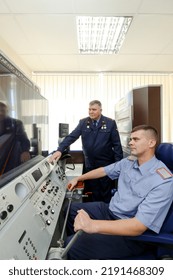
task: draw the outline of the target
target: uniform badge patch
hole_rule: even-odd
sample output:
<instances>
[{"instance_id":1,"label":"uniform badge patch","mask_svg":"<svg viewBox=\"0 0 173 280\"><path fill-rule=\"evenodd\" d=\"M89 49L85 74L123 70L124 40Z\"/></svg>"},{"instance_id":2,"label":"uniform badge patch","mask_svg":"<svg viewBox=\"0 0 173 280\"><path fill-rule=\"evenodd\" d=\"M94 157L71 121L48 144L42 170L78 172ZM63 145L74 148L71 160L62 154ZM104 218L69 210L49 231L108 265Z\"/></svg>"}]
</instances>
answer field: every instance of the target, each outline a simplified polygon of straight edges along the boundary
<instances>
[{"instance_id":1,"label":"uniform badge patch","mask_svg":"<svg viewBox=\"0 0 173 280\"><path fill-rule=\"evenodd\" d=\"M167 179L173 177L173 175L170 171L163 167L162 168L158 168L156 171L163 179Z\"/></svg>"}]
</instances>

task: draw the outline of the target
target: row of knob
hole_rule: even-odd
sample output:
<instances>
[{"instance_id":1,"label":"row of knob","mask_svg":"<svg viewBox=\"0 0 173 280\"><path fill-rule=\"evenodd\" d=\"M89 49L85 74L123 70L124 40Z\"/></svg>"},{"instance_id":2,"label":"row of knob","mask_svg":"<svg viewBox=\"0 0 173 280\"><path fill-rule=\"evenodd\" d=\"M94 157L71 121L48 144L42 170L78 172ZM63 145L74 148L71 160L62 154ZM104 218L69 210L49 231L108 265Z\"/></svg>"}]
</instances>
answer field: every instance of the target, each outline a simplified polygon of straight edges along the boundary
<instances>
[{"instance_id":1,"label":"row of knob","mask_svg":"<svg viewBox=\"0 0 173 280\"><path fill-rule=\"evenodd\" d=\"M43 213L39 213L42 214L43 214L47 216L49 213L49 211L48 210L52 207L49 205L48 204L47 209L45 209ZM47 221L46 219L46 225L48 225L48 227L51 223L52 222L48 219ZM43 206L47 204L46 203L45 200L42 200L41 203ZM54 208L53 210L52 208L50 211L51 214L54 214L55 212Z\"/></svg>"},{"instance_id":2,"label":"row of knob","mask_svg":"<svg viewBox=\"0 0 173 280\"><path fill-rule=\"evenodd\" d=\"M0 212L0 218L1 220L5 220L8 215L8 213L11 213L13 211L14 207L12 204L10 204L7 206L7 210L4 210Z\"/></svg>"},{"instance_id":3,"label":"row of knob","mask_svg":"<svg viewBox=\"0 0 173 280\"><path fill-rule=\"evenodd\" d=\"M50 179L44 184L45 185L41 187L41 192L43 193L47 192L48 194L52 194L51 193L55 196L57 195L59 191L59 187L57 186L51 186L51 181ZM53 213L54 215L55 211L54 209L50 209L51 207L49 204L47 207L48 208L43 211L44 212L39 213L42 215L45 214L43 215L48 216L49 212L49 210L52 215ZM48 219L45 221L46 225L50 226L51 225L51 221ZM42 200L41 203L44 207L46 205L46 201L44 200Z\"/></svg>"},{"instance_id":4,"label":"row of knob","mask_svg":"<svg viewBox=\"0 0 173 280\"><path fill-rule=\"evenodd\" d=\"M54 195L56 195L59 189L59 188L60 187L56 186L57 187L53 186L50 188L47 190L47 189L47 186L49 185L45 185L41 188L41 192L44 193L46 191L46 189L48 193L49 193L49 194L53 192Z\"/></svg>"}]
</instances>

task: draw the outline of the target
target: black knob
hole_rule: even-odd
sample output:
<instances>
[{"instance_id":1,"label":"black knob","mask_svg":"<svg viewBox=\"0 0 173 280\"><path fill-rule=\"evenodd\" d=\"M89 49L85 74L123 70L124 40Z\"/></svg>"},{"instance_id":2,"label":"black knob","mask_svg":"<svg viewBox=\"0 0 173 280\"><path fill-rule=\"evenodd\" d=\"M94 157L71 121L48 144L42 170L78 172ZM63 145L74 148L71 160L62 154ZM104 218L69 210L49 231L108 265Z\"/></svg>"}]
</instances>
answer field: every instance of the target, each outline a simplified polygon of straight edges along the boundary
<instances>
[{"instance_id":1,"label":"black knob","mask_svg":"<svg viewBox=\"0 0 173 280\"><path fill-rule=\"evenodd\" d=\"M44 213L46 215L48 215L48 210L45 210Z\"/></svg>"},{"instance_id":2,"label":"black knob","mask_svg":"<svg viewBox=\"0 0 173 280\"><path fill-rule=\"evenodd\" d=\"M10 203L7 207L7 211L10 212L12 212L14 208L15 207L11 204Z\"/></svg>"},{"instance_id":3,"label":"black knob","mask_svg":"<svg viewBox=\"0 0 173 280\"><path fill-rule=\"evenodd\" d=\"M0 219L4 220L7 216L7 211L2 211L0 214Z\"/></svg>"},{"instance_id":4,"label":"black knob","mask_svg":"<svg viewBox=\"0 0 173 280\"><path fill-rule=\"evenodd\" d=\"M44 200L40 203L43 205L47 204L46 203Z\"/></svg>"},{"instance_id":5,"label":"black knob","mask_svg":"<svg viewBox=\"0 0 173 280\"><path fill-rule=\"evenodd\" d=\"M51 224L50 220L47 220L46 223L48 226Z\"/></svg>"}]
</instances>

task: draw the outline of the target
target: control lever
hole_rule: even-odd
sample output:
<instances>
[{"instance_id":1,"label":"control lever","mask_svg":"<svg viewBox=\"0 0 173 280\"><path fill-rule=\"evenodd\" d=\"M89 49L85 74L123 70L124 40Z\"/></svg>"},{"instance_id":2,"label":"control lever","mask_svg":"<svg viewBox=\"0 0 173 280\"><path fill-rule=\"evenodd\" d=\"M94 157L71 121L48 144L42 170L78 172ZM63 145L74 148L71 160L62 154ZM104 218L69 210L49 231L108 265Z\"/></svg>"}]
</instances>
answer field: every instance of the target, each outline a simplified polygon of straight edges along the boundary
<instances>
[{"instance_id":1,"label":"control lever","mask_svg":"<svg viewBox=\"0 0 173 280\"><path fill-rule=\"evenodd\" d=\"M64 241L63 238L64 240L64 235L66 227L68 216L72 200L74 191L73 189L71 192L71 194L68 198L68 205L65 218L63 227L60 239L57 241L57 243L62 249L64 245Z\"/></svg>"},{"instance_id":2,"label":"control lever","mask_svg":"<svg viewBox=\"0 0 173 280\"><path fill-rule=\"evenodd\" d=\"M50 248L47 259L50 260L61 260L66 259L66 256L68 252L72 246L76 241L78 237L82 234L82 232L84 231L80 230L79 231L78 230L70 241L65 248L58 247L54 247Z\"/></svg>"},{"instance_id":3,"label":"control lever","mask_svg":"<svg viewBox=\"0 0 173 280\"><path fill-rule=\"evenodd\" d=\"M72 201L74 189L73 191L72 189L71 194L68 198L68 205L65 218L63 227L60 239L57 242L57 243L59 246L60 247L56 247L50 248L47 259L51 260L56 259L58 260L65 259L67 253L71 247L76 241L78 237L82 234L82 230L77 231L73 237L65 248L63 248L64 246L64 240L63 240L66 227L68 216L70 208L71 203Z\"/></svg>"},{"instance_id":4,"label":"control lever","mask_svg":"<svg viewBox=\"0 0 173 280\"><path fill-rule=\"evenodd\" d=\"M69 250L76 241L78 237L82 234L82 232L84 231L81 230L77 231L73 237L64 249L61 255L62 260L64 257L66 257L67 254Z\"/></svg>"}]
</instances>

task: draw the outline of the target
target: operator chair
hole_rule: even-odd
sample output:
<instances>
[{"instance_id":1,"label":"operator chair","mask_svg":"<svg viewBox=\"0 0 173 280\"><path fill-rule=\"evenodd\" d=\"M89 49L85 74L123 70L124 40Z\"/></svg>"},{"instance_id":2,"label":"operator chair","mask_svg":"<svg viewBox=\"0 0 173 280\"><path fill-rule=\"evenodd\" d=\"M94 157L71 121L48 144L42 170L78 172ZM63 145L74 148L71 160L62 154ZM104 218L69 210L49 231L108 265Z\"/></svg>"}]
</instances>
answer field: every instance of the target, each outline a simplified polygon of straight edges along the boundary
<instances>
[{"instance_id":1,"label":"operator chair","mask_svg":"<svg viewBox=\"0 0 173 280\"><path fill-rule=\"evenodd\" d=\"M149 230L148 230L141 235L140 236L132 237L128 237L131 239L146 242L150 244L152 249L148 252L135 258L136 259L173 259L173 201L172 204L169 210L165 220L163 224L159 234L157 234ZM157 147L156 152L156 157L160 160L165 163L165 164L170 170L173 174L173 144L169 143L162 143Z\"/></svg>"}]
</instances>

